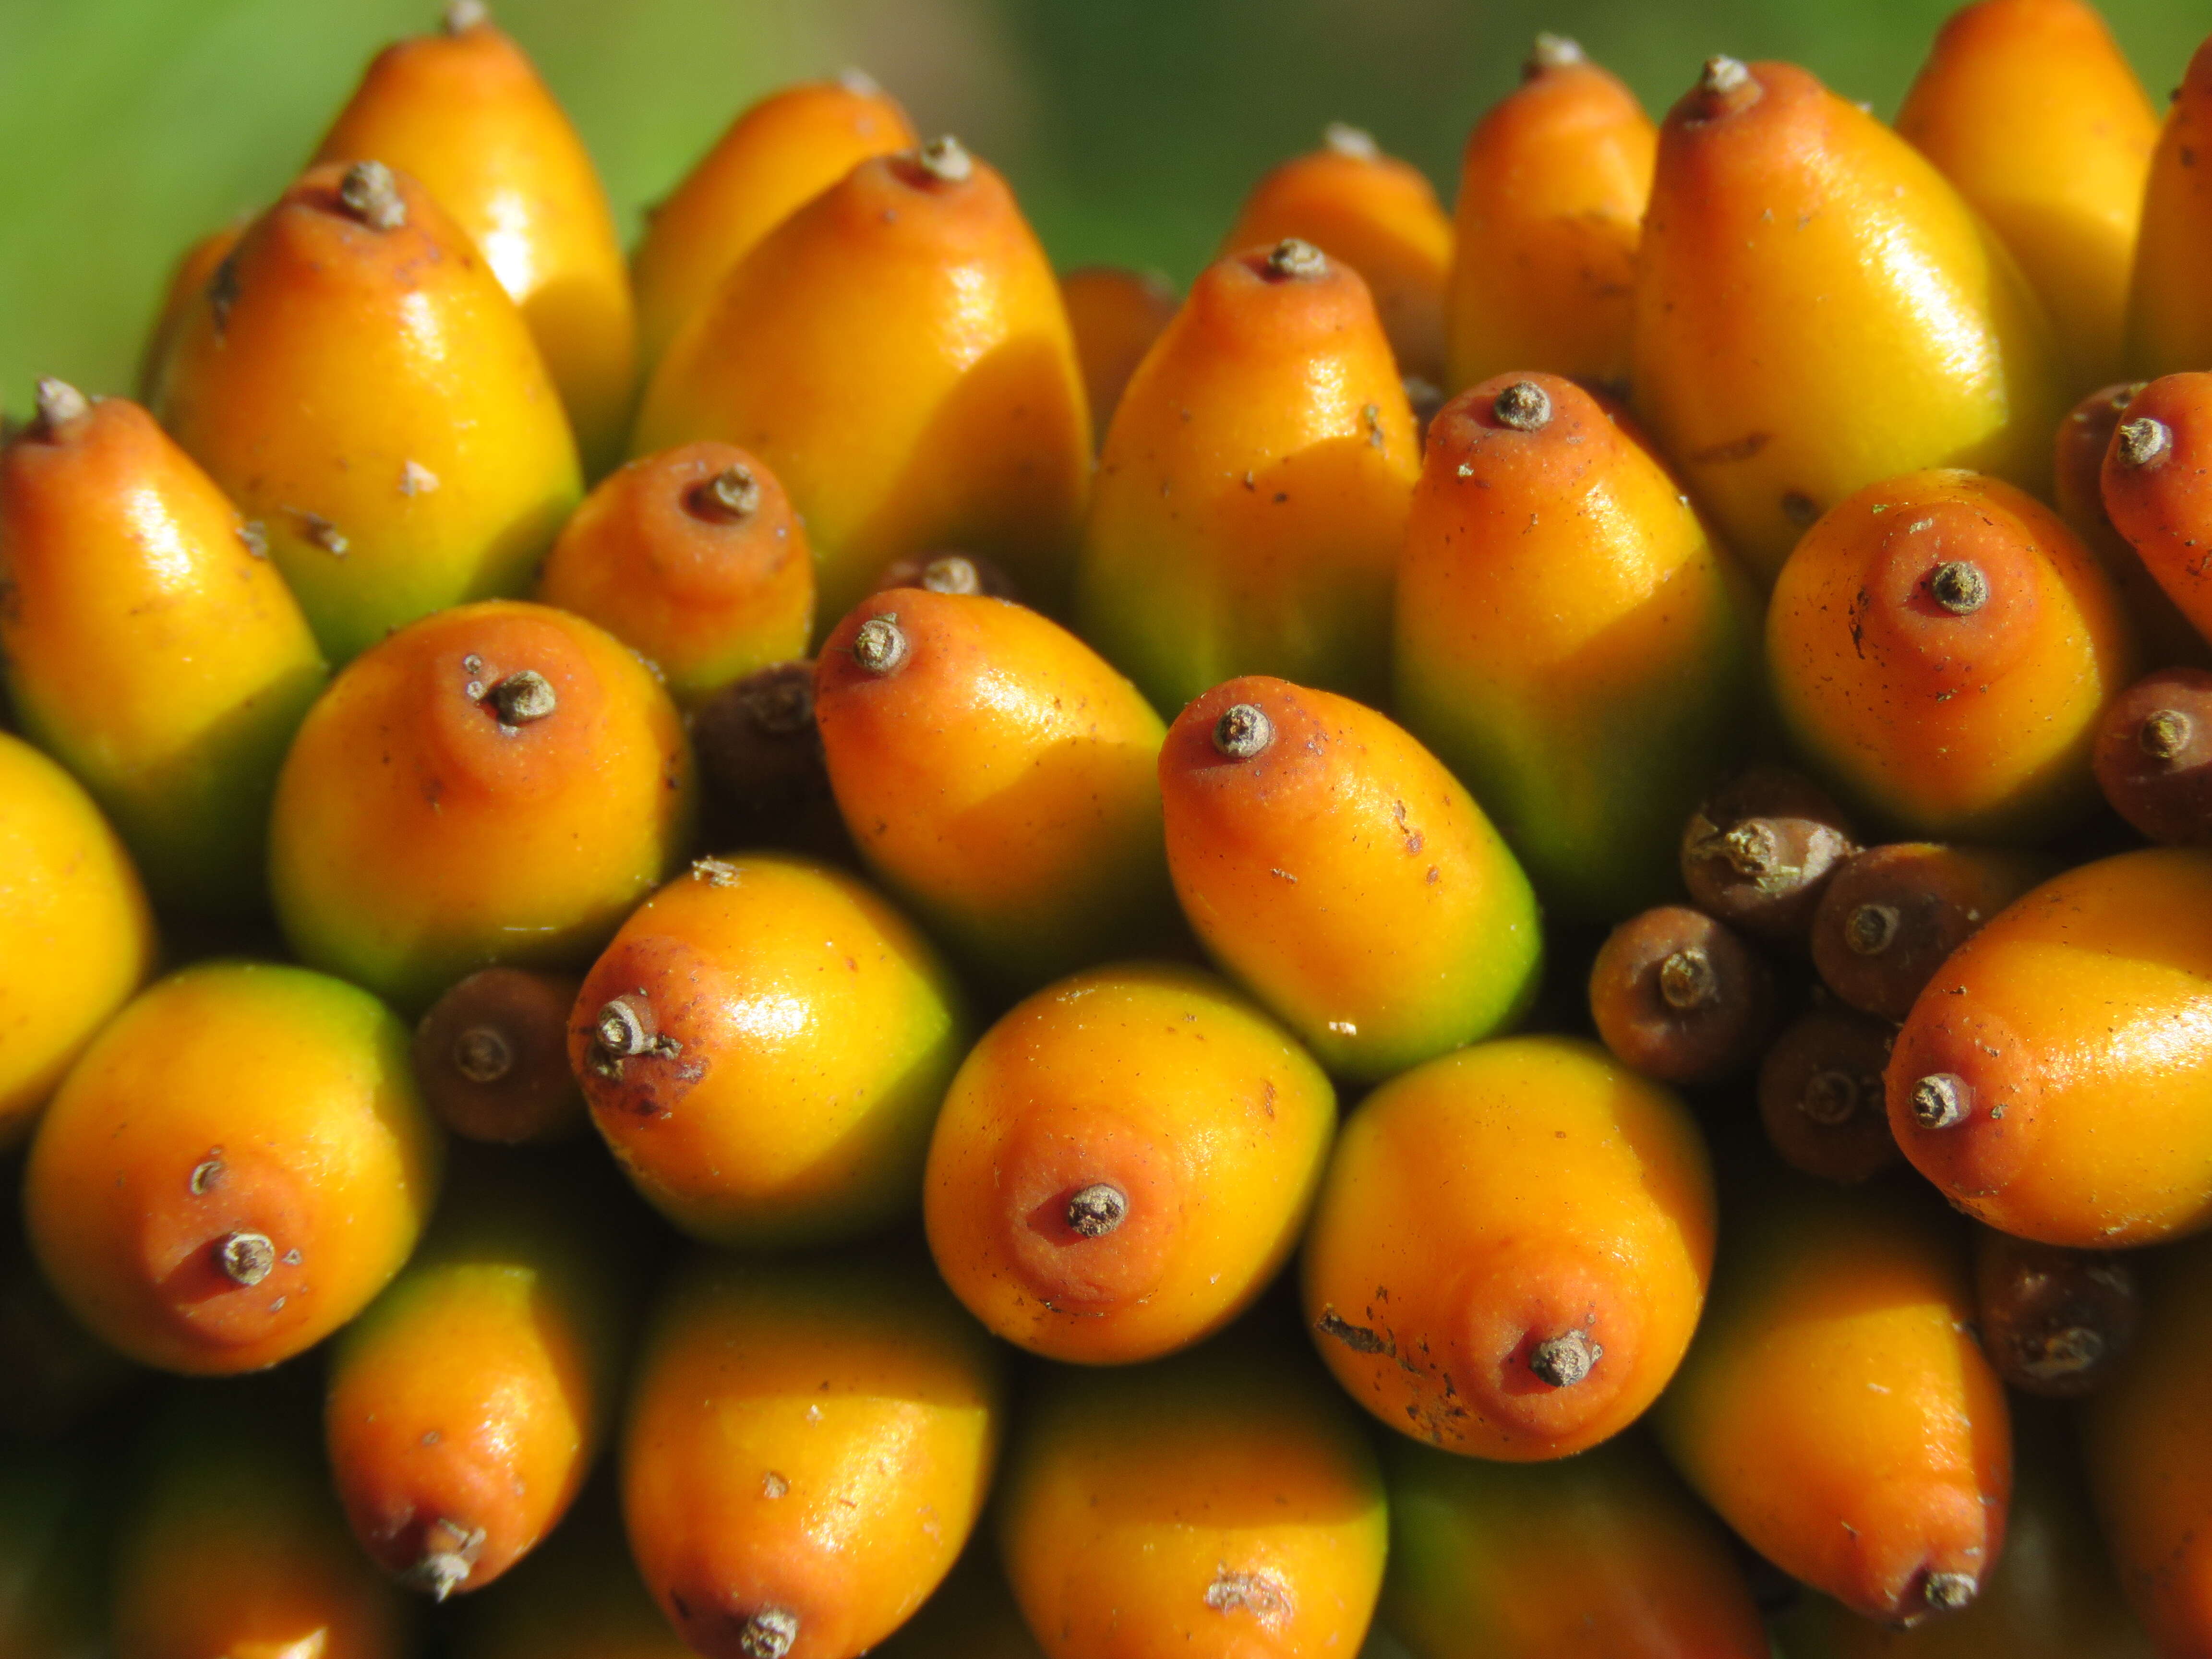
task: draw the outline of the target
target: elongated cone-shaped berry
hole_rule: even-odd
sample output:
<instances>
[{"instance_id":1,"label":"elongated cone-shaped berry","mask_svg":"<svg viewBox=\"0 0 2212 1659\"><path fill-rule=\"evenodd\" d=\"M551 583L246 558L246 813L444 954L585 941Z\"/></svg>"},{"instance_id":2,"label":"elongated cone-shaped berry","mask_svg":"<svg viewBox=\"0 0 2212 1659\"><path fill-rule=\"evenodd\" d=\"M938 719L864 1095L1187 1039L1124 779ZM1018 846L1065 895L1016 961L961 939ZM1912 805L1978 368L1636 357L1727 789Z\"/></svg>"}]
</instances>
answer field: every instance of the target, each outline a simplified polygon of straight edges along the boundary
<instances>
[{"instance_id":1,"label":"elongated cone-shaped berry","mask_svg":"<svg viewBox=\"0 0 2212 1659\"><path fill-rule=\"evenodd\" d=\"M2212 845L2212 672L2199 668L2167 668L2145 677L2109 703L2099 724L2094 763L2100 787L2113 809L2151 840L2169 845Z\"/></svg>"},{"instance_id":2,"label":"elongated cone-shaped berry","mask_svg":"<svg viewBox=\"0 0 2212 1659\"><path fill-rule=\"evenodd\" d=\"M2193 371L2171 374L2144 386L2130 399L2105 457L2101 472L2102 500L2112 525L2134 548L2142 564L2202 637L2212 640L2212 566L2204 550L2212 545L2212 372Z\"/></svg>"},{"instance_id":3,"label":"elongated cone-shaped berry","mask_svg":"<svg viewBox=\"0 0 2212 1659\"><path fill-rule=\"evenodd\" d=\"M1053 610L1065 604L1074 539L1089 483L1091 438L1080 367L1051 267L1000 175L948 137L919 149L866 161L759 241L683 328L654 372L631 443L634 454L711 437L757 454L782 481L813 542L824 616L836 617L868 591L880 568L899 556L957 546L1005 564L1025 593Z\"/></svg>"},{"instance_id":4,"label":"elongated cone-shaped berry","mask_svg":"<svg viewBox=\"0 0 2212 1659\"><path fill-rule=\"evenodd\" d=\"M1335 1095L1317 1066L1280 1028L1210 975L1182 966L1137 963L1097 969L1049 987L1017 1006L988 1032L959 1070L937 1121L925 1177L925 1212L931 1248L946 1283L995 1334L1053 1358L1110 1364L1153 1358L1186 1346L1224 1326L1262 1291L1296 1246L1335 1131Z\"/></svg>"},{"instance_id":5,"label":"elongated cone-shaped berry","mask_svg":"<svg viewBox=\"0 0 2212 1659\"><path fill-rule=\"evenodd\" d=\"M758 854L702 860L635 911L586 978L569 1022L568 1050L601 1133L639 1191L679 1229L710 1242L757 1248L817 1243L864 1235L915 1212L930 1128L969 1035L959 994L933 949L890 904L854 876L799 858Z\"/></svg>"},{"instance_id":6,"label":"elongated cone-shaped berry","mask_svg":"<svg viewBox=\"0 0 2212 1659\"><path fill-rule=\"evenodd\" d=\"M1488 111L1470 134L1462 155L1447 308L1449 388L1456 390L1504 372L1538 368L1583 380L1616 385L1626 380L1636 252L1652 179L1657 131L1632 92L1608 71L1589 62L1572 40L1540 35L1519 87Z\"/></svg>"},{"instance_id":7,"label":"elongated cone-shaped berry","mask_svg":"<svg viewBox=\"0 0 2212 1659\"><path fill-rule=\"evenodd\" d=\"M1680 875L1692 902L1715 918L1771 943L1802 945L1825 886L1844 860L1857 850L1856 833L1837 805L1811 780L1784 768L1756 767L1727 781L1708 796L1685 826L1680 848Z\"/></svg>"},{"instance_id":8,"label":"elongated cone-shaped berry","mask_svg":"<svg viewBox=\"0 0 2212 1659\"><path fill-rule=\"evenodd\" d=\"M1831 1002L1820 1002L1793 1021L1777 1036L1762 1061L1757 1085L1759 1114L1770 1146L1791 1167L1819 1178L1848 1184L1857 1182L1903 1161L1888 1122L1883 1079L1896 1030L1891 1023Z\"/></svg>"},{"instance_id":9,"label":"elongated cone-shaped berry","mask_svg":"<svg viewBox=\"0 0 2212 1659\"><path fill-rule=\"evenodd\" d=\"M208 286L240 239L252 220L243 216L203 236L185 251L174 267L143 348L135 383L140 398L151 401L179 335L192 313L204 302Z\"/></svg>"},{"instance_id":10,"label":"elongated cone-shaped berry","mask_svg":"<svg viewBox=\"0 0 2212 1659\"><path fill-rule=\"evenodd\" d=\"M2045 854L2008 848L1905 842L1867 848L1847 861L1831 880L1814 918L1810 939L1814 963L1826 988L1849 1006L1893 1023L1904 1020L1927 983L1964 939L2017 897L2057 872L2058 864Z\"/></svg>"},{"instance_id":11,"label":"elongated cone-shaped berry","mask_svg":"<svg viewBox=\"0 0 2212 1659\"><path fill-rule=\"evenodd\" d=\"M777 479L755 459L730 445L702 441L631 462L599 483L564 527L539 577L538 599L596 622L655 665L678 702L693 707L733 681L805 653L813 632L815 580L805 532Z\"/></svg>"},{"instance_id":12,"label":"elongated cone-shaped berry","mask_svg":"<svg viewBox=\"0 0 2212 1659\"><path fill-rule=\"evenodd\" d=\"M1217 252L1220 258L1294 238L1316 247L1328 258L1352 267L1364 279L1401 374L1442 385L1445 368L1444 290L1452 254L1452 226L1426 177L1412 165L1383 153L1370 133L1334 122L1324 131L1322 148L1279 165L1257 184Z\"/></svg>"},{"instance_id":13,"label":"elongated cone-shaped berry","mask_svg":"<svg viewBox=\"0 0 2212 1659\"><path fill-rule=\"evenodd\" d=\"M0 732L0 1148L20 1141L76 1055L138 987L153 965L158 945L147 898L128 852L82 788L46 756L7 732Z\"/></svg>"},{"instance_id":14,"label":"elongated cone-shaped berry","mask_svg":"<svg viewBox=\"0 0 2212 1659\"><path fill-rule=\"evenodd\" d=\"M1901 1627L1851 1613L1823 1595L1808 1595L1774 1626L1778 1649L1794 1659L2154 1659L2152 1644L2127 1606L2105 1538L2100 1534L2083 1476L2073 1422L2048 1407L2027 1401L2015 1405L2015 1478L2003 1553L1973 1603L1960 1613Z\"/></svg>"},{"instance_id":15,"label":"elongated cone-shaped berry","mask_svg":"<svg viewBox=\"0 0 2212 1659\"><path fill-rule=\"evenodd\" d=\"M314 167L246 232L181 329L154 396L155 413L257 527L330 656L343 660L416 617L465 599L521 592L581 491L575 446L553 386L521 314L475 247L421 185L376 162Z\"/></svg>"},{"instance_id":16,"label":"elongated cone-shaped berry","mask_svg":"<svg viewBox=\"0 0 2212 1659\"><path fill-rule=\"evenodd\" d=\"M2212 142L2212 39L2197 50L2168 108L2151 161L2129 299L2124 372L2143 378L2201 370L2212 362L2212 295L2208 295L2202 275L2212 253L2212 181L2207 181L2201 162Z\"/></svg>"},{"instance_id":17,"label":"elongated cone-shaped berry","mask_svg":"<svg viewBox=\"0 0 2212 1659\"><path fill-rule=\"evenodd\" d=\"M2010 1477L2010 1437L2003 1389L1971 1335L1973 1305L1962 1228L1917 1191L1838 1188L1772 1174L1759 1202L1728 1217L1727 1244L1705 1320L1675 1382L1654 1413L1660 1439L1677 1468L1748 1544L1784 1571L1869 1616L1895 1620L1966 1607L2001 1550Z\"/></svg>"},{"instance_id":18,"label":"elongated cone-shaped berry","mask_svg":"<svg viewBox=\"0 0 2212 1659\"><path fill-rule=\"evenodd\" d=\"M1708 1659L1767 1659L1768 1643L1744 1577L1721 1532L1640 1436L1630 1435L1571 1459L1528 1466L1452 1457L1395 1436L1382 1451L1393 1535L1380 1618L1417 1659L1673 1659L1692 1653Z\"/></svg>"},{"instance_id":19,"label":"elongated cone-shaped berry","mask_svg":"<svg viewBox=\"0 0 2212 1659\"><path fill-rule=\"evenodd\" d=\"M1498 376L1455 398L1434 422L1398 578L1395 638L1395 708L1407 726L1462 778L1515 848L1548 907L1580 920L1613 920L1673 896L1680 827L1759 725L1754 607L1746 583L1660 465L1575 384L1554 375Z\"/></svg>"},{"instance_id":20,"label":"elongated cone-shaped berry","mask_svg":"<svg viewBox=\"0 0 2212 1659\"><path fill-rule=\"evenodd\" d=\"M1966 465L2035 489L2048 477L2050 434L2064 407L2062 378L2044 311L2010 256L1934 167L1878 120L1791 64L1716 58L1663 123L1636 287L1630 380L1637 408L1731 545L1760 576L1771 579L1802 531L1854 489L1915 468Z\"/></svg>"},{"instance_id":21,"label":"elongated cone-shaped berry","mask_svg":"<svg viewBox=\"0 0 2212 1659\"><path fill-rule=\"evenodd\" d=\"M349 1538L313 1441L312 1417L291 1371L275 1377L179 1390L156 1417L132 1462L133 1485L115 1543L109 1630L115 1659L406 1659L419 1650L404 1600Z\"/></svg>"},{"instance_id":22,"label":"elongated cone-shaped berry","mask_svg":"<svg viewBox=\"0 0 2212 1659\"><path fill-rule=\"evenodd\" d=\"M302 726L281 775L271 828L271 881L278 921L301 959L369 986L410 1013L422 1011L457 979L482 966L581 967L687 849L694 788L689 750L676 708L636 656L590 623L545 606L496 600L441 612L398 633L342 672Z\"/></svg>"},{"instance_id":23,"label":"elongated cone-shaped berry","mask_svg":"<svg viewBox=\"0 0 2212 1659\"><path fill-rule=\"evenodd\" d=\"M690 316L710 301L720 280L783 220L869 158L910 149L919 141L898 103L862 73L849 71L833 79L795 83L769 94L741 113L671 194L651 210L633 265L644 362L650 370Z\"/></svg>"},{"instance_id":24,"label":"elongated cone-shaped berry","mask_svg":"<svg viewBox=\"0 0 2212 1659\"><path fill-rule=\"evenodd\" d=\"M2157 848L2106 859L2063 873L2017 900L1957 950L1929 982L1899 1033L1886 1081L1892 1125L1908 1158L1962 1211L2005 1232L2077 1249L2110 1249L2156 1242L2212 1225L2212 943L2200 921L2212 900L2212 850Z\"/></svg>"},{"instance_id":25,"label":"elongated cone-shaped berry","mask_svg":"<svg viewBox=\"0 0 2212 1659\"><path fill-rule=\"evenodd\" d=\"M276 775L295 728L325 683L325 663L299 607L222 494L138 405L117 398L88 404L70 387L42 381L40 416L0 452L0 647L15 708L26 731L85 781L124 835L158 901L182 909L225 914L260 908L265 891L266 824Z\"/></svg>"},{"instance_id":26,"label":"elongated cone-shaped berry","mask_svg":"<svg viewBox=\"0 0 2212 1659\"><path fill-rule=\"evenodd\" d=\"M335 1486L361 1547L402 1583L440 1600L490 1583L536 1547L567 1512L605 1441L611 1420L637 1289L635 1207L623 1205L603 1161L565 1165L544 1155L505 1152L459 1160L430 1232L399 1277L338 1339L330 1359L323 1425Z\"/></svg>"},{"instance_id":27,"label":"elongated cone-shaped berry","mask_svg":"<svg viewBox=\"0 0 2212 1659\"><path fill-rule=\"evenodd\" d=\"M411 1052L416 1079L433 1114L453 1133L468 1139L511 1146L568 1139L586 1131L589 1119L568 1057L568 1020L580 986L574 976L496 966L471 974L444 992L416 1025Z\"/></svg>"},{"instance_id":28,"label":"elongated cone-shaped berry","mask_svg":"<svg viewBox=\"0 0 2212 1659\"><path fill-rule=\"evenodd\" d=\"M1354 1413L1309 1359L1240 1330L1191 1353L1146 1367L1054 1372L1029 1399L1019 1437L1011 1449L998 1522L1000 1547L1024 1616L1052 1659L1132 1659L1149 1652L1222 1659L1262 1655L1307 1659L1354 1651L1373 1614L1387 1544L1386 1501L1374 1454Z\"/></svg>"},{"instance_id":29,"label":"elongated cone-shaped berry","mask_svg":"<svg viewBox=\"0 0 2212 1659\"><path fill-rule=\"evenodd\" d=\"M817 662L816 713L839 806L865 860L966 962L996 981L1024 988L1109 957L1156 946L1171 935L1176 918L1165 863L1157 763L1164 728L1135 688L1073 635L1026 608L1001 600L909 588L871 596L833 630Z\"/></svg>"},{"instance_id":30,"label":"elongated cone-shaped berry","mask_svg":"<svg viewBox=\"0 0 2212 1659\"><path fill-rule=\"evenodd\" d=\"M1103 439L1126 386L1145 356L1179 310L1181 301L1174 284L1158 272L1096 265L1062 275L1059 284L1081 364L1095 436Z\"/></svg>"},{"instance_id":31,"label":"elongated cone-shaped berry","mask_svg":"<svg viewBox=\"0 0 2212 1659\"><path fill-rule=\"evenodd\" d=\"M2132 1258L2123 1254L2065 1249L1983 1228L1977 1230L1975 1249L1978 1326L1984 1351L2006 1382L2025 1393L2055 1398L2078 1398L2097 1392L2120 1369L2135 1338L2141 1311L2140 1280Z\"/></svg>"},{"instance_id":32,"label":"elongated cone-shaped berry","mask_svg":"<svg viewBox=\"0 0 2212 1659\"><path fill-rule=\"evenodd\" d=\"M2212 1650L2212 1444L2202 1406L2203 1378L2212 1365L2212 1241L2201 1240L2144 1263L2145 1296L2135 1348L2108 1382L2083 1408L2084 1449L2095 1504L2128 1600L2145 1624L2160 1656L2198 1655Z\"/></svg>"},{"instance_id":33,"label":"elongated cone-shaped berry","mask_svg":"<svg viewBox=\"0 0 2212 1659\"><path fill-rule=\"evenodd\" d=\"M2089 757L2099 711L2132 675L2136 646L2111 580L2057 514L2009 484L1975 473L1942 469L1897 477L1862 489L1827 514L1790 556L1775 586L1765 626L1769 678L1778 713L1801 758L1866 821L1912 837L2032 842L2080 813L2094 797Z\"/></svg>"},{"instance_id":34,"label":"elongated cone-shaped berry","mask_svg":"<svg viewBox=\"0 0 2212 1659\"><path fill-rule=\"evenodd\" d=\"M2139 640L2142 661L2148 665L2190 665L2212 666L2212 646L2199 634L2148 568L2132 544L2115 527L2103 501L2103 469L2116 429L2126 419L2129 405L2148 383L2137 381L2107 386L2085 397L2061 422L2054 441L2052 503L2112 579Z\"/></svg>"},{"instance_id":35,"label":"elongated cone-shaped berry","mask_svg":"<svg viewBox=\"0 0 2212 1659\"><path fill-rule=\"evenodd\" d=\"M42 1267L73 1314L106 1342L141 1362L191 1374L226 1375L262 1369L305 1350L356 1315L405 1263L437 1194L444 1138L423 1107L409 1072L406 1030L381 1004L357 988L296 967L232 961L190 967L156 983L112 1019L74 1067L41 1121L25 1170L25 1223Z\"/></svg>"},{"instance_id":36,"label":"elongated cone-shaped berry","mask_svg":"<svg viewBox=\"0 0 2212 1659\"><path fill-rule=\"evenodd\" d=\"M475 0L449 6L444 29L395 43L379 54L316 152L317 163L381 162L416 178L469 237L523 314L562 399L582 453L596 471L617 454L632 406L637 376L636 321L627 265L605 190L581 140L523 52Z\"/></svg>"},{"instance_id":37,"label":"elongated cone-shaped berry","mask_svg":"<svg viewBox=\"0 0 2212 1659\"><path fill-rule=\"evenodd\" d=\"M873 1646L916 1609L957 1559L983 1506L1000 1439L1003 1407L999 1354L922 1263L869 1256L778 1261L702 1254L664 1291L634 1376L620 1463L629 1546L649 1589L686 1642L708 1659L848 1659Z\"/></svg>"},{"instance_id":38,"label":"elongated cone-shaped berry","mask_svg":"<svg viewBox=\"0 0 2212 1659\"><path fill-rule=\"evenodd\" d=\"M1126 390L1103 447L1078 573L1077 616L1083 632L1168 714L1231 675L1263 672L1379 702L1387 681L1391 587L1420 455L1410 409L1364 284L1350 266L1301 241L1285 241L1226 258L1208 269Z\"/></svg>"},{"instance_id":39,"label":"elongated cone-shaped berry","mask_svg":"<svg viewBox=\"0 0 2212 1659\"><path fill-rule=\"evenodd\" d=\"M1171 727L1159 761L1170 867L1186 916L1214 960L1261 1000L1338 1076L1376 1082L1434 1055L1492 1035L1519 1016L1536 991L1543 942L1534 895L1516 860L1465 788L1401 727L1351 699L1253 676L1219 685L1188 706Z\"/></svg>"},{"instance_id":40,"label":"elongated cone-shaped berry","mask_svg":"<svg viewBox=\"0 0 2212 1659\"><path fill-rule=\"evenodd\" d=\"M693 1659L693 1653L665 1619L639 1578L623 1537L611 1484L594 1480L561 1528L498 1583L459 1603L451 1619L453 1659Z\"/></svg>"},{"instance_id":41,"label":"elongated cone-shaped berry","mask_svg":"<svg viewBox=\"0 0 2212 1659\"><path fill-rule=\"evenodd\" d=\"M1712 1187L1703 1142L1686 1109L1669 1091L1615 1065L1593 1045L1560 1037L1522 1037L1487 1043L1418 1066L1372 1093L1344 1127L1304 1248L1304 1309L1315 1341L1337 1378L1382 1421L1449 1451L1520 1462L1566 1456L1608 1437L1642 1413L1673 1375L1696 1325L1713 1254Z\"/></svg>"},{"instance_id":42,"label":"elongated cone-shaped berry","mask_svg":"<svg viewBox=\"0 0 2212 1659\"><path fill-rule=\"evenodd\" d=\"M1897 116L1896 131L1936 165L2003 240L2047 309L2072 393L2084 392L2118 374L2130 278L2158 119L2140 82L2099 13L2083 0L1975 0L1947 21Z\"/></svg>"}]
</instances>

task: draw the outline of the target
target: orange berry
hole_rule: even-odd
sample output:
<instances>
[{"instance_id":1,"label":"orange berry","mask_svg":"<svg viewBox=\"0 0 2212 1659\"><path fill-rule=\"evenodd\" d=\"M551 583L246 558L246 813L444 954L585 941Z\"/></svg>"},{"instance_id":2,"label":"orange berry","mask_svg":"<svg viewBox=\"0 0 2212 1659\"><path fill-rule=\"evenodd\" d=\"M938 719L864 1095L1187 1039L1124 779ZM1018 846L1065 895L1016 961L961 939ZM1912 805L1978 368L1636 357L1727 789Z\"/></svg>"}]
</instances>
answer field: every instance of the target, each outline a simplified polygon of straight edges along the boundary
<instances>
[{"instance_id":1,"label":"orange berry","mask_svg":"<svg viewBox=\"0 0 2212 1659\"><path fill-rule=\"evenodd\" d=\"M1627 380L1631 301L1640 228L1650 189L1657 131L1631 90L1568 40L1541 34L1518 88L1487 111L1468 137L1462 161L1447 313L1449 355L1448 389L1456 390L1501 374L1535 369L1615 386Z\"/></svg>"}]
</instances>

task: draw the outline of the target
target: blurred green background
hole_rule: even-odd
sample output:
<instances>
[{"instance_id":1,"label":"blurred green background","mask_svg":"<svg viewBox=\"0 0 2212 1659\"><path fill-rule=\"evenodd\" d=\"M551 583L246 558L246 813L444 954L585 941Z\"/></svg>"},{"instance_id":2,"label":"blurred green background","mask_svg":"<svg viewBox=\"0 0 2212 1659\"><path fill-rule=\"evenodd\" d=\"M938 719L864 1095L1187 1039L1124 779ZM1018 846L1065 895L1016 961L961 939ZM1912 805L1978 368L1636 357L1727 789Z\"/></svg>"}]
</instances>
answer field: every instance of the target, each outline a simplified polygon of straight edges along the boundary
<instances>
[{"instance_id":1,"label":"blurred green background","mask_svg":"<svg viewBox=\"0 0 2212 1659\"><path fill-rule=\"evenodd\" d=\"M1251 181L1275 159L1311 145L1328 119L1355 121L1427 170L1448 196L1458 146L1479 112L1509 88L1534 30L1571 33L1661 112L1711 52L1792 58L1887 115L1902 95L1948 0L495 0L496 15L530 50L594 150L628 232L743 105L780 81L858 64L903 98L923 131L953 130L1010 174L1057 262L1152 264L1185 281L1203 261ZM0 0L0 403L21 410L35 374L59 374L97 392L125 391L139 338L171 261L191 238L273 196L299 166L378 45L434 22L439 0ZM2113 29L2161 101L2209 22L2203 0L2108 0Z\"/></svg>"}]
</instances>

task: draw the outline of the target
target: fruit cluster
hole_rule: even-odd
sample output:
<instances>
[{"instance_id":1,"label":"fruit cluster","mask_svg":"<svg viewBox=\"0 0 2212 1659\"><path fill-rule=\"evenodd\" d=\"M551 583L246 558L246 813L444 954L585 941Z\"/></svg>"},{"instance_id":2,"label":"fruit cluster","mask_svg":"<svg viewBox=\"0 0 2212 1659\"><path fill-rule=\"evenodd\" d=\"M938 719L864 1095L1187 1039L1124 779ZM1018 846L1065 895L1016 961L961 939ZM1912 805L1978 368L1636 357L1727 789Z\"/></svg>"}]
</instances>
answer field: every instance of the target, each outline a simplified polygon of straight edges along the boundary
<instances>
[{"instance_id":1,"label":"fruit cluster","mask_svg":"<svg viewBox=\"0 0 2212 1659\"><path fill-rule=\"evenodd\" d=\"M1417 173L1349 128L1263 179L1188 294L1112 269L1056 277L1001 177L857 75L781 89L742 114L623 254L588 157L514 42L465 0L379 58L295 185L185 256L145 352L142 404L47 381L0 453L0 646L17 737L0 732L0 1141L23 1147L0 1267L0 1654L151 1659L523 1659L1349 1656L1374 1628L1426 1659L1465 1656L2203 1655L2212 1635L2212 44L2160 121L2081 0L1977 0L1946 26L1893 130L1792 65L1717 58L1656 128L1616 79L1552 36L1469 138L1454 221Z\"/></svg>"}]
</instances>

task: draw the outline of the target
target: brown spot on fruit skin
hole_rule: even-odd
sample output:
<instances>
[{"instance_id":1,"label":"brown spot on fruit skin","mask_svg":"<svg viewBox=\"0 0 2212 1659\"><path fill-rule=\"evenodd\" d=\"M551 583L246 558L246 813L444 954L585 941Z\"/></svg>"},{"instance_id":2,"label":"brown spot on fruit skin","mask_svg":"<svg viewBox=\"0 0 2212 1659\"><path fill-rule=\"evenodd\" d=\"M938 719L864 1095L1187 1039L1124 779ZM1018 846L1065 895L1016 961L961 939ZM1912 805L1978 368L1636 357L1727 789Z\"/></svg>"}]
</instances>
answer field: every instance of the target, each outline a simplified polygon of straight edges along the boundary
<instances>
[{"instance_id":1,"label":"brown spot on fruit skin","mask_svg":"<svg viewBox=\"0 0 2212 1659\"><path fill-rule=\"evenodd\" d=\"M1395 1352L1395 1346L1387 1335L1378 1335L1374 1329L1352 1324L1342 1319L1333 1310L1325 1310L1315 1327L1322 1335L1340 1342L1355 1352L1368 1354L1388 1354Z\"/></svg>"}]
</instances>

